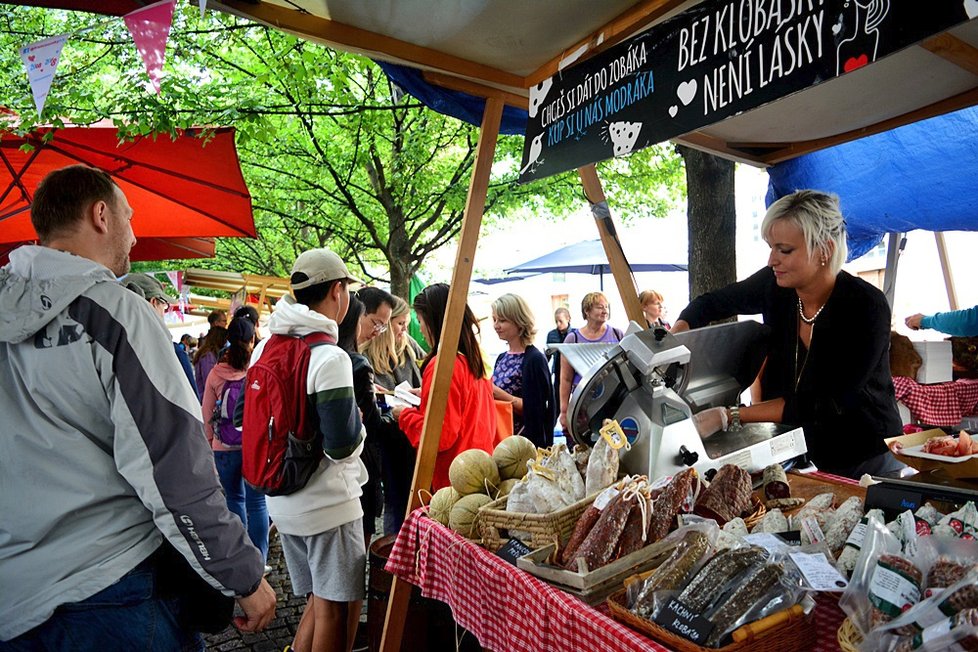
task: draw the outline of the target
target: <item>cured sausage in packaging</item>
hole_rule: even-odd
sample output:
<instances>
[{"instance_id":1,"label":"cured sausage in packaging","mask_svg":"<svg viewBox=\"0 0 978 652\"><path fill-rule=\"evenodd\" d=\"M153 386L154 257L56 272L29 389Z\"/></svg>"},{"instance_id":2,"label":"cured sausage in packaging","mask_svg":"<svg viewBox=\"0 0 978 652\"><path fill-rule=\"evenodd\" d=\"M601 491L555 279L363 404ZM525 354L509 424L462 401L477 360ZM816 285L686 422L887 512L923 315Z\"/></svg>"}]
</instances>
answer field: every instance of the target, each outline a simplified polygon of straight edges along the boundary
<instances>
[{"instance_id":1,"label":"cured sausage in packaging","mask_svg":"<svg viewBox=\"0 0 978 652\"><path fill-rule=\"evenodd\" d=\"M610 446L604 436L600 436L594 446L587 463L585 474L585 495L591 495L614 483L617 478L619 467L619 451Z\"/></svg>"},{"instance_id":2,"label":"cured sausage in packaging","mask_svg":"<svg viewBox=\"0 0 978 652\"><path fill-rule=\"evenodd\" d=\"M645 618L651 618L654 608L654 592L659 591L669 591L678 590L684 583L708 550L709 542L707 535L703 531L694 530L687 533L670 555L659 567L656 572L645 580L632 608L633 612Z\"/></svg>"},{"instance_id":3,"label":"cured sausage in packaging","mask_svg":"<svg viewBox=\"0 0 978 652\"><path fill-rule=\"evenodd\" d=\"M923 573L908 559L898 554L882 554L878 559L868 585L868 597L872 607L870 614L870 626L874 627L891 620L919 601L923 582Z\"/></svg>"},{"instance_id":4,"label":"cured sausage in packaging","mask_svg":"<svg viewBox=\"0 0 978 652\"><path fill-rule=\"evenodd\" d=\"M714 628L706 640L706 645L710 647L716 647L731 629L733 625L756 605L773 589L778 585L785 572L783 566L779 563L767 563L738 581L738 586L709 618L714 623Z\"/></svg>"},{"instance_id":5,"label":"cured sausage in packaging","mask_svg":"<svg viewBox=\"0 0 978 652\"><path fill-rule=\"evenodd\" d=\"M752 546L743 548L724 550L713 557L701 568L678 596L678 600L696 613L703 613L713 600L719 597L719 589L727 584L735 577L749 568L762 563L767 559L767 553L759 547Z\"/></svg>"}]
</instances>

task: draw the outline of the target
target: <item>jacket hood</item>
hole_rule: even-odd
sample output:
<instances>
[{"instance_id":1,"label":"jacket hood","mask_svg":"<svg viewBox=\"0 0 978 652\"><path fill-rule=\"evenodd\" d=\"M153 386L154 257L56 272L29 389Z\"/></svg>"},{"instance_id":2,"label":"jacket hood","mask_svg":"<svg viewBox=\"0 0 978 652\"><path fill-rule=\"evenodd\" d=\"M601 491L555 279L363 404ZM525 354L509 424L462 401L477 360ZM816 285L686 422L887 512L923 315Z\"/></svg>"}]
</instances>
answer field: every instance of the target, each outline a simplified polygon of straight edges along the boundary
<instances>
[{"instance_id":1,"label":"jacket hood","mask_svg":"<svg viewBox=\"0 0 978 652\"><path fill-rule=\"evenodd\" d=\"M226 363L219 363L212 368L210 373L215 374L221 381L236 380L242 378L247 374L247 370L238 370Z\"/></svg>"},{"instance_id":2,"label":"jacket hood","mask_svg":"<svg viewBox=\"0 0 978 652\"><path fill-rule=\"evenodd\" d=\"M288 295L284 295L276 305L268 324L271 333L276 334L295 336L300 336L315 332L324 332L336 339L338 335L338 326L336 321L310 309L306 305L297 303Z\"/></svg>"},{"instance_id":3,"label":"jacket hood","mask_svg":"<svg viewBox=\"0 0 978 652\"><path fill-rule=\"evenodd\" d=\"M116 278L108 268L89 259L62 251L43 246L27 245L11 251L9 264L0 269L0 342L17 343L32 337L70 305L74 300L96 284L102 282L116 283Z\"/></svg>"}]
</instances>

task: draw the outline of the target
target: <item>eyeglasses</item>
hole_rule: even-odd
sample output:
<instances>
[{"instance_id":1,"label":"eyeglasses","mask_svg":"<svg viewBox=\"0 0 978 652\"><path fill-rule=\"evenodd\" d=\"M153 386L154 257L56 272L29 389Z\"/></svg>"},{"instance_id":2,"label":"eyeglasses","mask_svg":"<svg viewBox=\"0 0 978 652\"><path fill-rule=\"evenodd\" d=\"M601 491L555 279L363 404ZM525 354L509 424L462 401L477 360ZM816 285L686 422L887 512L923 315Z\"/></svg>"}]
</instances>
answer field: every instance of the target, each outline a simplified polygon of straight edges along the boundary
<instances>
[{"instance_id":1,"label":"eyeglasses","mask_svg":"<svg viewBox=\"0 0 978 652\"><path fill-rule=\"evenodd\" d=\"M153 297L152 301L160 302L164 308L164 312L169 311L171 306L170 302L166 299L162 297Z\"/></svg>"},{"instance_id":2,"label":"eyeglasses","mask_svg":"<svg viewBox=\"0 0 978 652\"><path fill-rule=\"evenodd\" d=\"M373 329L376 334L382 334L387 331L389 325L374 318L370 318L373 324Z\"/></svg>"}]
</instances>

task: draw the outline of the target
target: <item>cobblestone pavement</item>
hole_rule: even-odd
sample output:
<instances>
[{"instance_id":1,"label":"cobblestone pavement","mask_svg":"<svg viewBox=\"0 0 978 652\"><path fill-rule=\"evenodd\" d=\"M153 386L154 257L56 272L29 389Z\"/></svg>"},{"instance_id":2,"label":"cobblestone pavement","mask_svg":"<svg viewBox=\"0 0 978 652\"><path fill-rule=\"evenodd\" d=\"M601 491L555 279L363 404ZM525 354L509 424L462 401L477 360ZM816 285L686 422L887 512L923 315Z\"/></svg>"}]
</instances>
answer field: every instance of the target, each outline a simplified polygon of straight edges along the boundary
<instances>
[{"instance_id":1,"label":"cobblestone pavement","mask_svg":"<svg viewBox=\"0 0 978 652\"><path fill-rule=\"evenodd\" d=\"M218 634L205 636L208 651L225 652L239 651L262 652L282 652L285 646L291 643L305 605L305 598L293 596L292 589L277 532L270 537L268 564L272 569L266 578L277 594L278 602L275 618L265 631L258 633L242 633L232 626ZM366 615L367 603L365 600L360 619L360 628L354 650L366 650Z\"/></svg>"}]
</instances>

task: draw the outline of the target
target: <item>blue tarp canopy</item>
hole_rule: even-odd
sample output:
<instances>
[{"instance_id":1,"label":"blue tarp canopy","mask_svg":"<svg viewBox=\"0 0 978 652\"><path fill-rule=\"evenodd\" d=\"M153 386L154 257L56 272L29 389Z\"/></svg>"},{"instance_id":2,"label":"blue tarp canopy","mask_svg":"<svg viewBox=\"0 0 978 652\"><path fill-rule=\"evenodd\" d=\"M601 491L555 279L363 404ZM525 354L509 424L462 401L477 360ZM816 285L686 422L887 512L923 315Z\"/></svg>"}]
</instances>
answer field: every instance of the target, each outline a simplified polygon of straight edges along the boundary
<instances>
[{"instance_id":1,"label":"blue tarp canopy","mask_svg":"<svg viewBox=\"0 0 978 652\"><path fill-rule=\"evenodd\" d=\"M847 225L850 260L857 258L874 248L886 233L916 230L943 231L978 231L978 108L969 108L799 157L769 168L770 179L766 200L768 206L779 198L798 189L809 188L838 193Z\"/></svg>"}]
</instances>

